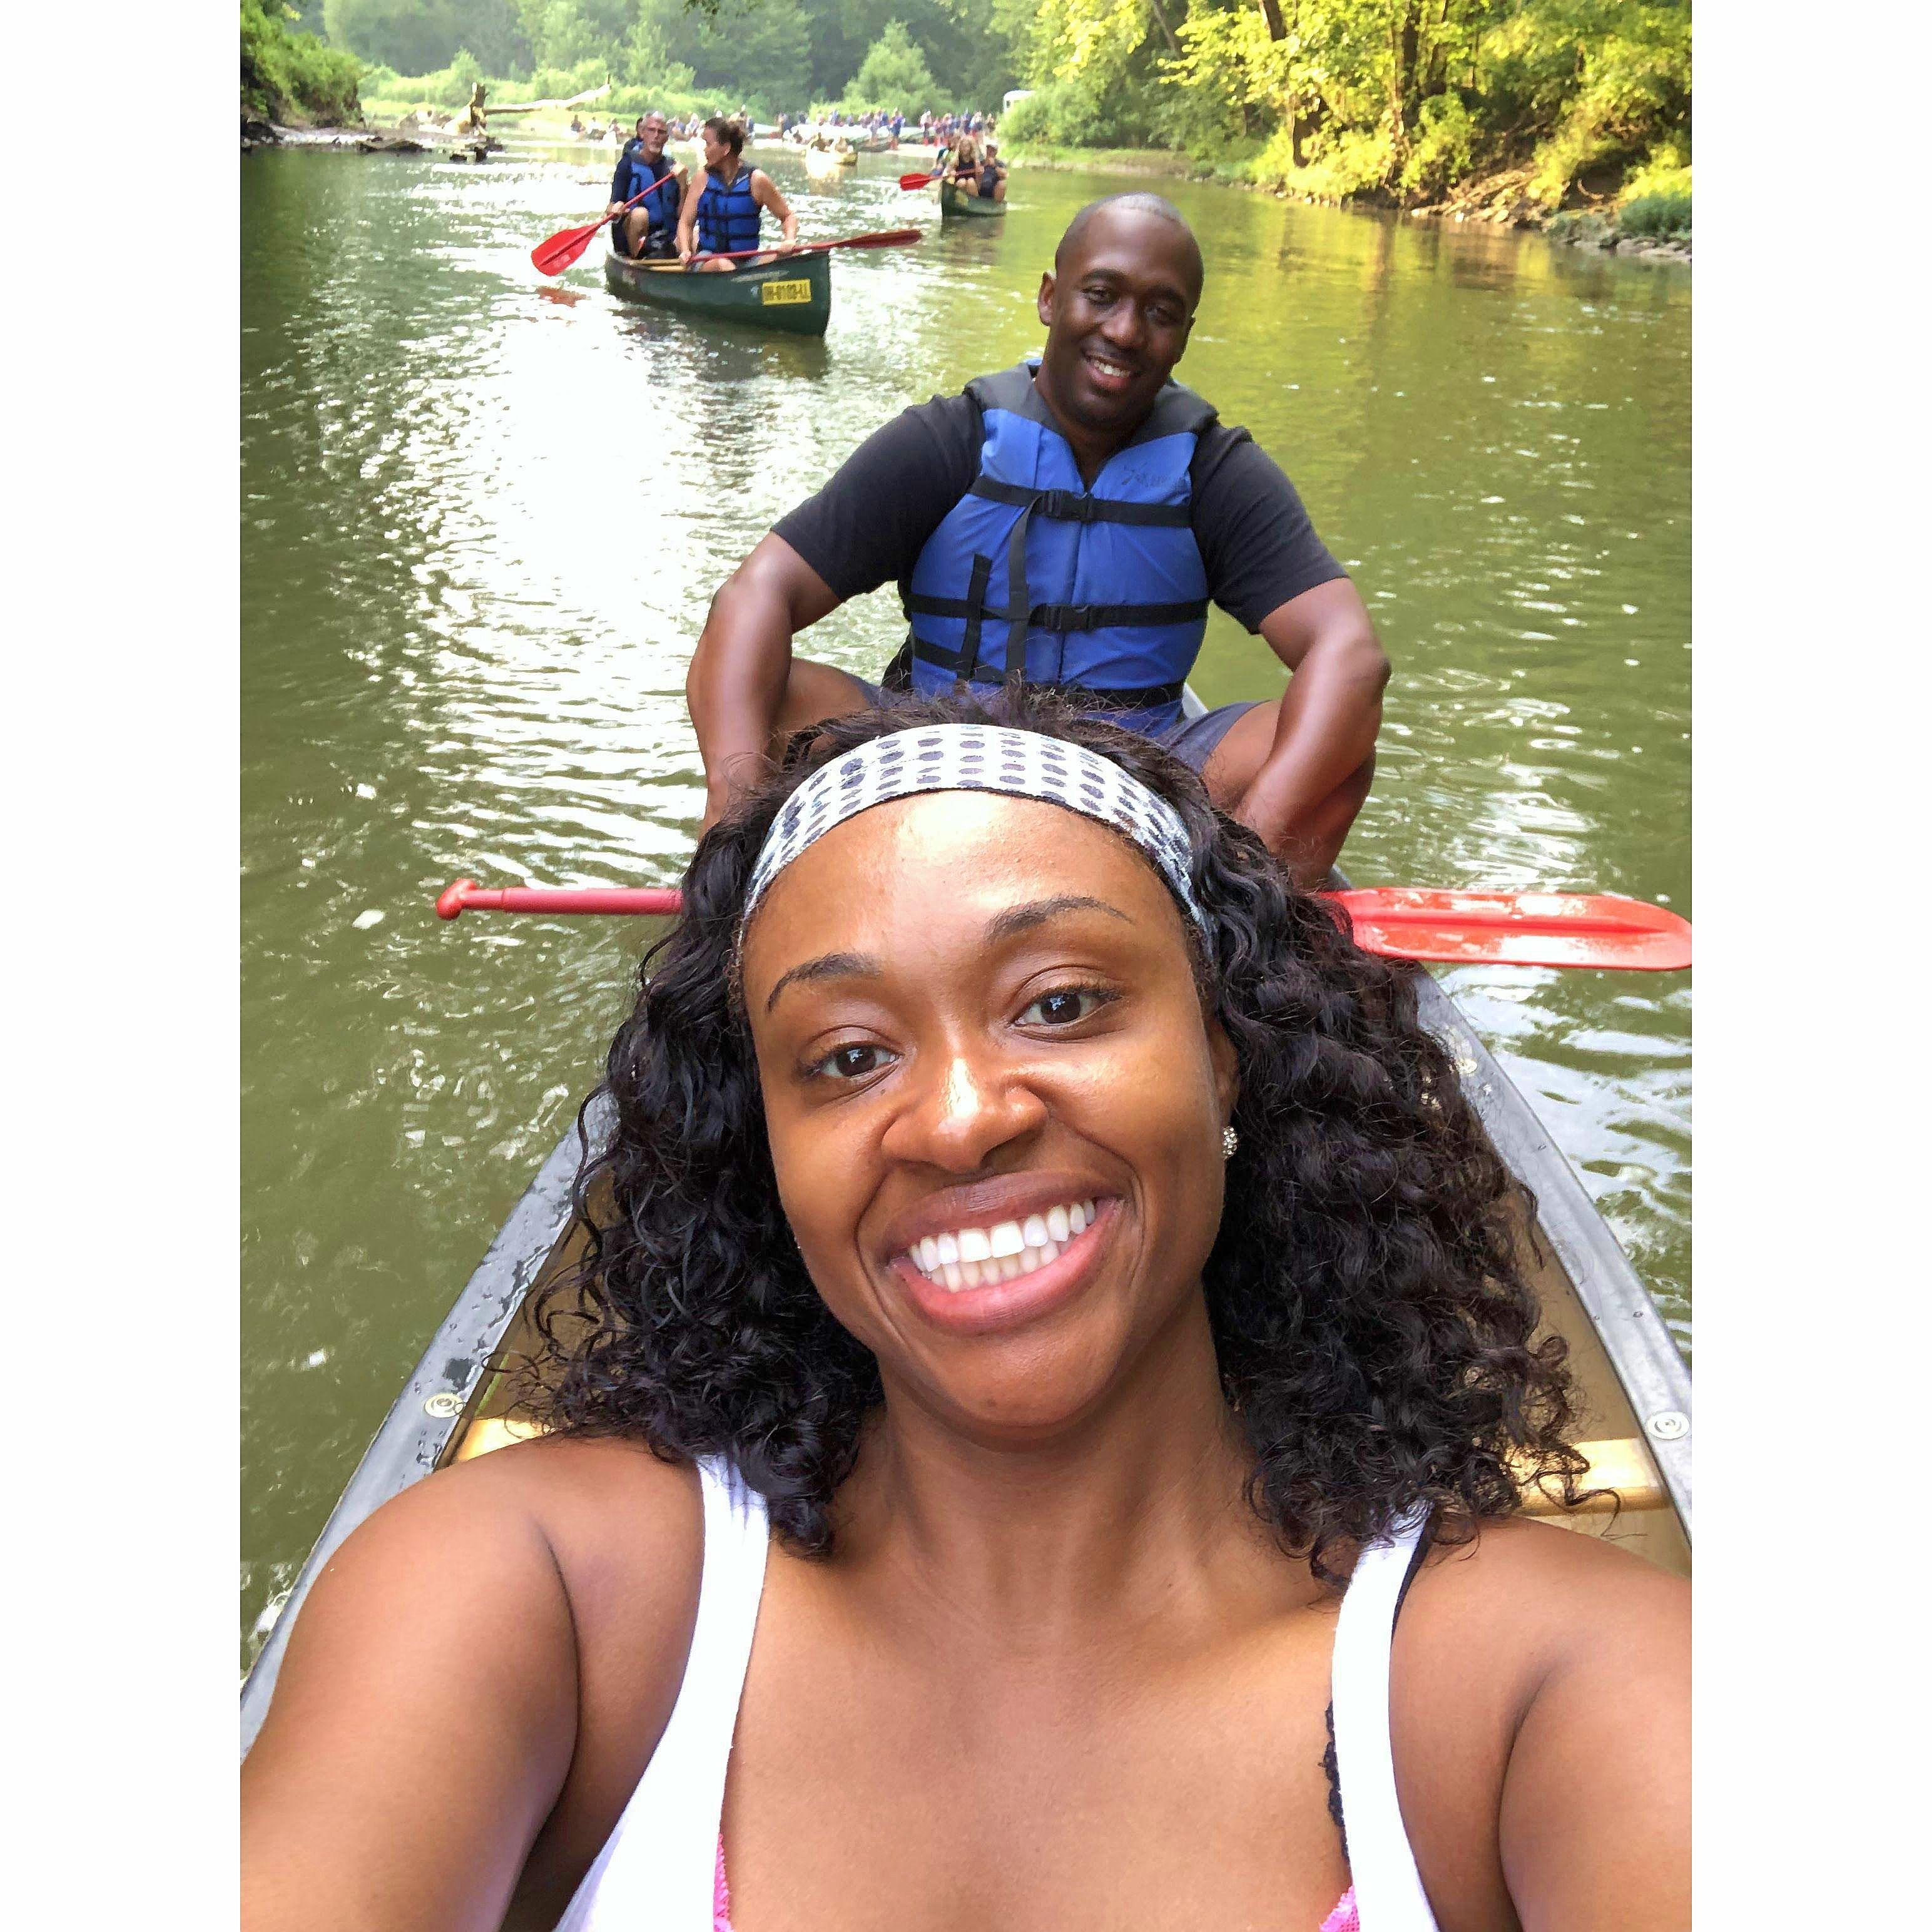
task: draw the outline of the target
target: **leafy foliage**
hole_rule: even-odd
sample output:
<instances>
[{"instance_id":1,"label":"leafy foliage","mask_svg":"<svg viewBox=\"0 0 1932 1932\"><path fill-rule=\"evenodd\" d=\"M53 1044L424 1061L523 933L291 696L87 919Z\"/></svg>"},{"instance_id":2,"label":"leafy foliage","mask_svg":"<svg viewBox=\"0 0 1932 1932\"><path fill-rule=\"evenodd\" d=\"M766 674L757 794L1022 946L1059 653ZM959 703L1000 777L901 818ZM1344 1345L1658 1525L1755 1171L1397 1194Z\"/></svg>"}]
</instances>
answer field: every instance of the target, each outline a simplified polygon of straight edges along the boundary
<instances>
[{"instance_id":1,"label":"leafy foliage","mask_svg":"<svg viewBox=\"0 0 1932 1932\"><path fill-rule=\"evenodd\" d=\"M868 51L845 94L842 104L847 112L900 111L911 118L940 106L940 95L924 56L902 20L890 21Z\"/></svg>"},{"instance_id":2,"label":"leafy foliage","mask_svg":"<svg viewBox=\"0 0 1932 1932\"><path fill-rule=\"evenodd\" d=\"M300 0L305 21L322 20L335 47L417 79L397 86L441 100L464 50L488 77L493 100L566 96L613 81L612 112L652 102L672 112L747 104L761 116L829 101L850 109L996 109L1004 91L1022 82L1036 91L1003 120L1008 141L1054 147L1178 148L1222 172L1240 166L1262 184L1328 199L1361 196L1414 204L1457 196L1474 181L1507 182L1512 207L1546 210L1653 194L1688 200L1690 0ZM247 22L282 32L278 0L249 0Z\"/></svg>"},{"instance_id":3,"label":"leafy foliage","mask_svg":"<svg viewBox=\"0 0 1932 1932\"><path fill-rule=\"evenodd\" d=\"M1618 213L1618 226L1626 234L1669 238L1686 236L1691 232L1691 197L1688 193L1682 195L1656 194L1640 196L1622 203Z\"/></svg>"},{"instance_id":4,"label":"leafy foliage","mask_svg":"<svg viewBox=\"0 0 1932 1932\"><path fill-rule=\"evenodd\" d=\"M331 123L355 120L358 114L360 64L352 56L325 45L314 36L292 29L293 10L279 0L240 0L240 107L244 118L287 123L306 120Z\"/></svg>"}]
</instances>

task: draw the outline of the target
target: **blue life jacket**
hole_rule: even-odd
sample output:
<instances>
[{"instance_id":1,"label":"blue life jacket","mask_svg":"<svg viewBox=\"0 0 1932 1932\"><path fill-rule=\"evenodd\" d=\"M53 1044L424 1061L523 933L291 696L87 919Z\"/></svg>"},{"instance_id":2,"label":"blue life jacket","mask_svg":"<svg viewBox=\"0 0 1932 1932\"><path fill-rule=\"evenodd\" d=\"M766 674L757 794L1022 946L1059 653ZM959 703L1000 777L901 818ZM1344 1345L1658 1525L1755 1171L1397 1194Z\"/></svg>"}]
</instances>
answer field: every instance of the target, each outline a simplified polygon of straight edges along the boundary
<instances>
[{"instance_id":1,"label":"blue life jacket","mask_svg":"<svg viewBox=\"0 0 1932 1932\"><path fill-rule=\"evenodd\" d=\"M1202 645L1208 605L1206 570L1191 527L1191 465L1199 436L1218 413L1196 394L1170 381L1134 438L1107 460L1089 491L1071 448L1034 388L1034 362L968 384L982 414L982 458L976 480L925 544L902 590L912 689L924 696L945 694L960 680L982 689L1022 682L1067 689L1117 724L1152 735L1179 721L1183 686ZM1023 623L1023 648L1010 648Z\"/></svg>"},{"instance_id":2,"label":"blue life jacket","mask_svg":"<svg viewBox=\"0 0 1932 1932\"><path fill-rule=\"evenodd\" d=\"M656 181L675 173L675 165L667 155L661 157L656 170L642 157L640 143L634 140L628 144L621 158L616 179L614 181L612 200L626 203ZM650 232L675 228L682 190L674 181L668 186L659 189L628 213L644 212L648 215Z\"/></svg>"},{"instance_id":3,"label":"blue life jacket","mask_svg":"<svg viewBox=\"0 0 1932 1932\"><path fill-rule=\"evenodd\" d=\"M697 214L698 248L704 254L730 254L756 249L760 245L760 210L752 196L752 178L755 170L746 162L728 187L714 175L709 176L706 188L698 200Z\"/></svg>"},{"instance_id":4,"label":"blue life jacket","mask_svg":"<svg viewBox=\"0 0 1932 1932\"><path fill-rule=\"evenodd\" d=\"M626 173L611 197L621 203L628 202L656 182L675 172L675 164L666 156L661 156L655 170L643 157L640 143L634 140L626 148L622 158ZM676 227L682 189L674 181L670 185L658 189L628 213L647 212L651 230Z\"/></svg>"}]
</instances>

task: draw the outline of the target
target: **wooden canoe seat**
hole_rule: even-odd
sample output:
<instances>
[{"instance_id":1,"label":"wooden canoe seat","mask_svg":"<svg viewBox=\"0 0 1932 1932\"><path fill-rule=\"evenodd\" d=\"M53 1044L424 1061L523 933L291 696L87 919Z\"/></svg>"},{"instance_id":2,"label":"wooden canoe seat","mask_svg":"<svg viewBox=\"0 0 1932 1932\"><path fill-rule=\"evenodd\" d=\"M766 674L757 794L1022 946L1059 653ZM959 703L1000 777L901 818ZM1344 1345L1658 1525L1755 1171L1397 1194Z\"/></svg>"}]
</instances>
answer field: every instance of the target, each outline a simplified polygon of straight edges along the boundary
<instances>
[{"instance_id":1,"label":"wooden canoe seat","mask_svg":"<svg viewBox=\"0 0 1932 1932\"><path fill-rule=\"evenodd\" d=\"M468 1460L519 1441L530 1439L543 1432L536 1423L512 1417L482 1418L470 1424L451 1460L459 1462Z\"/></svg>"},{"instance_id":2,"label":"wooden canoe seat","mask_svg":"<svg viewBox=\"0 0 1932 1932\"><path fill-rule=\"evenodd\" d=\"M1582 1486L1602 1486L1614 1491L1625 1512L1668 1508L1668 1500L1653 1463L1640 1438L1628 1437L1580 1442L1574 1446L1588 1458L1591 1467ZM452 1460L465 1461L542 1432L535 1423L515 1418L491 1417L475 1420L465 1432ZM1575 1512L1564 1510L1558 1496L1531 1485L1524 1486L1524 1513L1532 1516L1559 1518L1568 1515L1607 1514L1613 1506L1610 1496L1588 1499Z\"/></svg>"},{"instance_id":3,"label":"wooden canoe seat","mask_svg":"<svg viewBox=\"0 0 1932 1932\"><path fill-rule=\"evenodd\" d=\"M1641 1439L1634 1437L1581 1441L1573 1445L1587 1458L1591 1467L1579 1487L1603 1486L1613 1492L1624 1512L1668 1508L1668 1499L1659 1475ZM1608 1514L1615 1505L1609 1495L1586 1499L1576 1510L1564 1510L1559 1496L1528 1483L1522 1484L1525 1514L1532 1516L1560 1518L1580 1514Z\"/></svg>"}]
</instances>

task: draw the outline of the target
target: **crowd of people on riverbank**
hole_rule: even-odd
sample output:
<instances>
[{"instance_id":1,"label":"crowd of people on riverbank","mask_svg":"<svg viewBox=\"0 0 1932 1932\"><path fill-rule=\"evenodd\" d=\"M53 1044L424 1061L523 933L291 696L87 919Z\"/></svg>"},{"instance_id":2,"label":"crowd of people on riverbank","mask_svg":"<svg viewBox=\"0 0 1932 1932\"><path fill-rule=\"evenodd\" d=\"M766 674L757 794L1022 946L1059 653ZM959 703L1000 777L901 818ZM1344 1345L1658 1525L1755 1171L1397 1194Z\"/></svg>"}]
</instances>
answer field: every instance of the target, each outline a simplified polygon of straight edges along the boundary
<instances>
[{"instance_id":1,"label":"crowd of people on riverbank","mask_svg":"<svg viewBox=\"0 0 1932 1932\"><path fill-rule=\"evenodd\" d=\"M779 115L777 125L781 137L802 139L813 129L823 128L855 141L884 140L895 146L904 139L909 125L916 140L923 144L950 148L956 137L969 134L977 139L992 134L996 127L995 117L978 110L963 110L935 116L929 110L921 114L916 122L910 122L903 112L897 109L849 114L836 109L818 117L787 111Z\"/></svg>"}]
</instances>

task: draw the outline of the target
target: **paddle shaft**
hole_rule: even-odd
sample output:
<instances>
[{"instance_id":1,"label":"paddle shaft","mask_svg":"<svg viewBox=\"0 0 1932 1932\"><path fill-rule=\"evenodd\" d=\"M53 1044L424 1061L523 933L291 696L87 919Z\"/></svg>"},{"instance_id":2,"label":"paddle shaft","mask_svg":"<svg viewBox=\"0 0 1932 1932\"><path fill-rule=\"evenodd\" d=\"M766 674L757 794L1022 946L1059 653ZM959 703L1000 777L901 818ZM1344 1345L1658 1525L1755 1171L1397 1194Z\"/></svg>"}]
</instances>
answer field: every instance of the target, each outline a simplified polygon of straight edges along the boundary
<instances>
[{"instance_id":1,"label":"paddle shaft","mask_svg":"<svg viewBox=\"0 0 1932 1932\"><path fill-rule=\"evenodd\" d=\"M1462 964L1502 964L1607 970L1680 970L1691 963L1689 923L1666 908L1614 896L1456 893L1386 888L1348 890L1321 896L1330 906L1348 914L1357 944L1382 956ZM458 880L436 901L438 915L450 920L466 910L674 916L682 910L682 895L676 888L479 888L472 880Z\"/></svg>"},{"instance_id":2,"label":"paddle shaft","mask_svg":"<svg viewBox=\"0 0 1932 1932\"><path fill-rule=\"evenodd\" d=\"M472 880L458 880L440 896L435 904L440 918L453 920L466 910L562 914L639 914L674 916L682 910L682 893L677 888L482 888Z\"/></svg>"},{"instance_id":3,"label":"paddle shaft","mask_svg":"<svg viewBox=\"0 0 1932 1932\"><path fill-rule=\"evenodd\" d=\"M846 248L866 248L913 244L922 239L922 231L914 227L820 242L794 244L782 251L793 256ZM722 252L694 256L693 261L735 260L781 253L782 244L739 251Z\"/></svg>"},{"instance_id":4,"label":"paddle shaft","mask_svg":"<svg viewBox=\"0 0 1932 1932\"><path fill-rule=\"evenodd\" d=\"M667 174L661 174L649 188L641 188L613 214L607 214L591 224L590 233L596 235L605 222L614 222L627 215L647 195L655 195L666 182L674 182L679 176L676 167ZM586 236L586 239L590 239L590 236Z\"/></svg>"}]
</instances>

